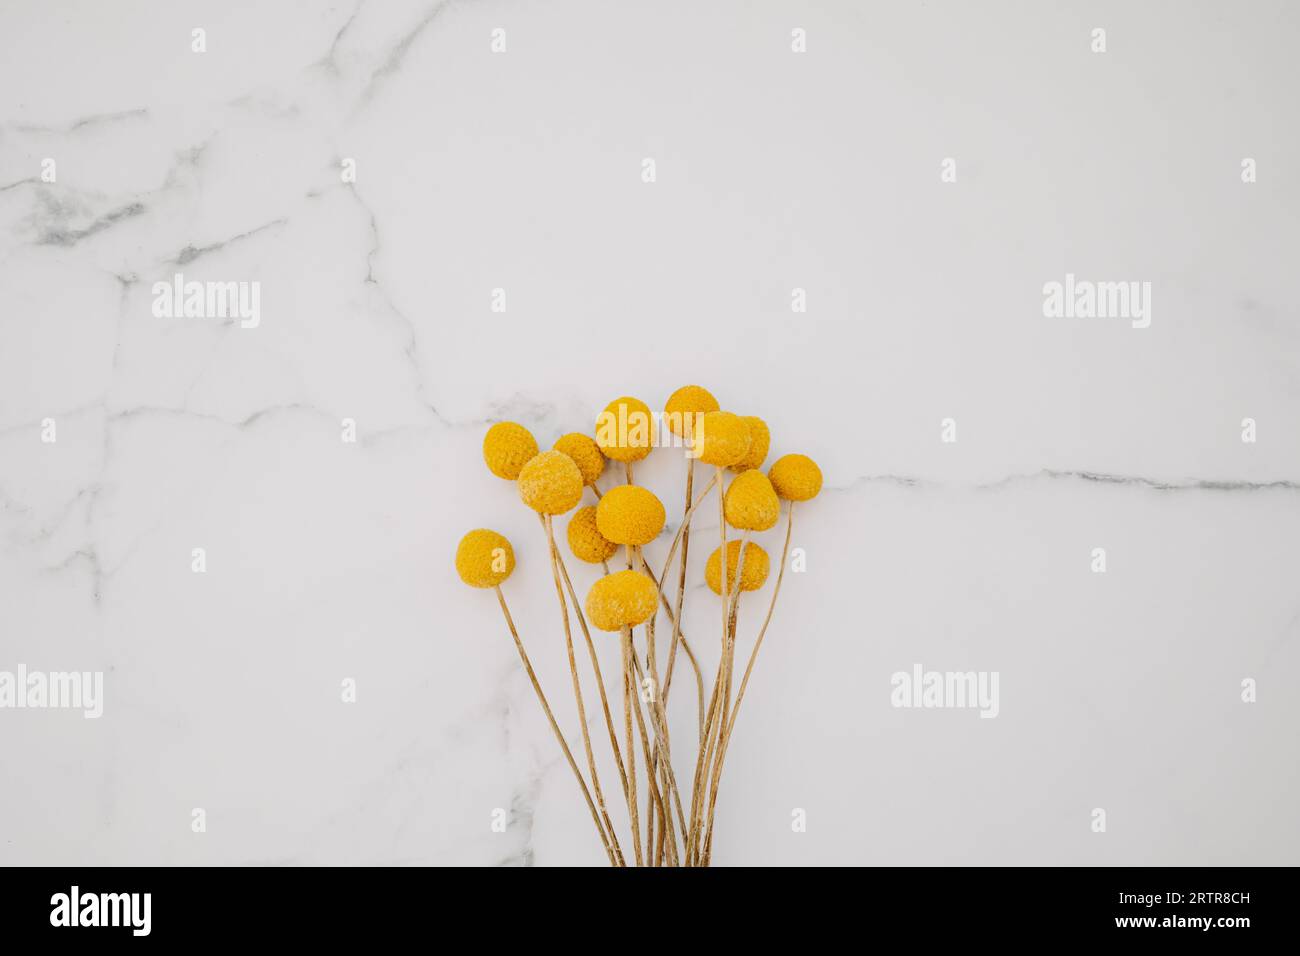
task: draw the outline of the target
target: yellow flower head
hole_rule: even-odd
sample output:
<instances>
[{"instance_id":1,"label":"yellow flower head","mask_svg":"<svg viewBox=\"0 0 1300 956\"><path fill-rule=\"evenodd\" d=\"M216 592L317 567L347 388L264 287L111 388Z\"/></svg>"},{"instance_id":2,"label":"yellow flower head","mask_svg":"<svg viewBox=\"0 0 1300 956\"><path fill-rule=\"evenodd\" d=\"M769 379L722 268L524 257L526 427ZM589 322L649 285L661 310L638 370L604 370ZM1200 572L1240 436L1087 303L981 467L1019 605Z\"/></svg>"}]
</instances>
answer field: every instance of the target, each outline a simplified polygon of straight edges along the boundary
<instances>
[{"instance_id":1,"label":"yellow flower head","mask_svg":"<svg viewBox=\"0 0 1300 956\"><path fill-rule=\"evenodd\" d=\"M574 432L564 435L555 442L554 449L567 455L577 464L585 484L594 484L604 472L606 460L599 447L592 438L581 433Z\"/></svg>"},{"instance_id":2,"label":"yellow flower head","mask_svg":"<svg viewBox=\"0 0 1300 956\"><path fill-rule=\"evenodd\" d=\"M764 531L773 527L779 519L779 500L771 482L760 470L749 470L740 474L731 482L724 499L724 512L727 522L735 528L752 531Z\"/></svg>"},{"instance_id":3,"label":"yellow flower head","mask_svg":"<svg viewBox=\"0 0 1300 956\"><path fill-rule=\"evenodd\" d=\"M663 529L666 517L664 505L651 491L636 485L620 485L614 487L602 497L596 510L597 525L601 534L617 544L640 546L654 540Z\"/></svg>"},{"instance_id":4,"label":"yellow flower head","mask_svg":"<svg viewBox=\"0 0 1300 956\"><path fill-rule=\"evenodd\" d=\"M635 462L647 457L652 447L653 435L653 420L649 407L636 398L626 396L613 400L597 418L595 433L595 440L600 449L608 458L624 462Z\"/></svg>"},{"instance_id":5,"label":"yellow flower head","mask_svg":"<svg viewBox=\"0 0 1300 956\"><path fill-rule=\"evenodd\" d=\"M597 506L587 506L578 510L570 521L567 530L567 536L570 548L574 555L582 561L598 564L612 557L617 551L617 544L604 537L597 527Z\"/></svg>"},{"instance_id":6,"label":"yellow flower head","mask_svg":"<svg viewBox=\"0 0 1300 956\"><path fill-rule=\"evenodd\" d=\"M753 591L762 587L768 577L770 562L765 550L753 542L748 542L745 546L743 567L740 571L740 586L742 591ZM710 589L716 594L721 594L721 547L715 549L707 560L705 572L706 581ZM741 541L730 541L727 545L727 580L729 592L735 588Z\"/></svg>"},{"instance_id":7,"label":"yellow flower head","mask_svg":"<svg viewBox=\"0 0 1300 956\"><path fill-rule=\"evenodd\" d=\"M748 452L740 461L730 467L739 472L760 468L768 453L770 446L770 431L767 425L761 418L754 416L743 416L742 418L749 430L751 440Z\"/></svg>"},{"instance_id":8,"label":"yellow flower head","mask_svg":"<svg viewBox=\"0 0 1300 956\"><path fill-rule=\"evenodd\" d=\"M625 627L635 627L645 622L654 614L658 600L658 590L648 575L638 571L625 570L608 575L596 581L589 592L585 604L587 618L594 626L603 631L618 631Z\"/></svg>"},{"instance_id":9,"label":"yellow flower head","mask_svg":"<svg viewBox=\"0 0 1300 956\"><path fill-rule=\"evenodd\" d=\"M538 445L532 434L524 426L511 422L499 422L490 427L483 440L483 455L489 470L498 477L509 480L517 479L523 466L538 453Z\"/></svg>"},{"instance_id":10,"label":"yellow flower head","mask_svg":"<svg viewBox=\"0 0 1300 956\"><path fill-rule=\"evenodd\" d=\"M792 501L803 501L812 499L820 492L823 479L821 470L811 458L798 454L789 454L778 459L769 470L769 477L774 488L780 497Z\"/></svg>"},{"instance_id":11,"label":"yellow flower head","mask_svg":"<svg viewBox=\"0 0 1300 956\"><path fill-rule=\"evenodd\" d=\"M681 437L688 437L693 433L696 418L709 412L718 411L720 407L718 402L708 390L696 385L688 385L680 388L670 395L665 405L665 420L670 431Z\"/></svg>"},{"instance_id":12,"label":"yellow flower head","mask_svg":"<svg viewBox=\"0 0 1300 956\"><path fill-rule=\"evenodd\" d=\"M708 412L696 420L696 428L693 443L699 458L705 464L726 467L739 462L748 452L751 439L749 428L743 419L733 413L722 411Z\"/></svg>"},{"instance_id":13,"label":"yellow flower head","mask_svg":"<svg viewBox=\"0 0 1300 956\"><path fill-rule=\"evenodd\" d=\"M515 562L513 550L509 541L499 533L486 529L470 530L463 536L456 551L455 564L458 573L464 583L477 588L487 588L496 586L506 580L514 570Z\"/></svg>"},{"instance_id":14,"label":"yellow flower head","mask_svg":"<svg viewBox=\"0 0 1300 956\"><path fill-rule=\"evenodd\" d=\"M538 454L525 465L519 473L518 486L521 499L530 507L542 514L554 515L566 513L578 504L582 496L584 486L579 468L570 457L560 452L552 450Z\"/></svg>"}]
</instances>

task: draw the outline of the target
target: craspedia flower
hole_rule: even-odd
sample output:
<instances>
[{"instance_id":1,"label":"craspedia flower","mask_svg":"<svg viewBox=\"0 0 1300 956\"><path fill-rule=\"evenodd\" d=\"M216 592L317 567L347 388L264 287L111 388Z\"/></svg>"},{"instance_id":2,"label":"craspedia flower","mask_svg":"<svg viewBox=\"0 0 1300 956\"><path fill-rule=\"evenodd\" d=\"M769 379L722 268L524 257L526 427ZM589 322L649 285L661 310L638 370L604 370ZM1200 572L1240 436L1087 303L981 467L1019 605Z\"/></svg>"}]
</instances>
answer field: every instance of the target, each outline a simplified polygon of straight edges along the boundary
<instances>
[{"instance_id":1,"label":"craspedia flower","mask_svg":"<svg viewBox=\"0 0 1300 956\"><path fill-rule=\"evenodd\" d=\"M823 479L821 470L811 458L800 454L789 454L778 459L769 470L769 477L776 492L781 498L793 501L803 501L812 499L820 492Z\"/></svg>"},{"instance_id":2,"label":"craspedia flower","mask_svg":"<svg viewBox=\"0 0 1300 956\"><path fill-rule=\"evenodd\" d=\"M530 507L542 514L553 515L566 513L577 505L581 498L584 486L579 468L570 457L560 452L552 450L538 454L527 463L519 473L518 486L521 499Z\"/></svg>"},{"instance_id":3,"label":"craspedia flower","mask_svg":"<svg viewBox=\"0 0 1300 956\"><path fill-rule=\"evenodd\" d=\"M740 586L742 591L753 591L762 587L768 577L770 566L769 557L764 549L752 542L748 542L745 546L743 567L740 571ZM706 583L715 594L721 594L721 547L714 549L707 561L705 571ZM739 541L732 541L727 544L728 563L727 574L728 590L734 590L741 551Z\"/></svg>"},{"instance_id":4,"label":"craspedia flower","mask_svg":"<svg viewBox=\"0 0 1300 956\"><path fill-rule=\"evenodd\" d=\"M724 500L724 512L727 522L735 528L752 531L766 531L778 522L780 510L779 500L771 482L760 470L749 470L738 475L727 489Z\"/></svg>"},{"instance_id":5,"label":"craspedia flower","mask_svg":"<svg viewBox=\"0 0 1300 956\"><path fill-rule=\"evenodd\" d=\"M596 519L599 532L606 538L618 544L639 546L650 542L663 530L666 517L664 506L654 494L645 488L634 485L620 485L613 488L602 497L596 509Z\"/></svg>"},{"instance_id":6,"label":"craspedia flower","mask_svg":"<svg viewBox=\"0 0 1300 956\"><path fill-rule=\"evenodd\" d=\"M735 464L747 454L751 440L749 428L741 417L729 412L716 411L707 413L698 419L694 443L699 446L694 449L704 464L726 467Z\"/></svg>"},{"instance_id":7,"label":"craspedia flower","mask_svg":"<svg viewBox=\"0 0 1300 956\"><path fill-rule=\"evenodd\" d=\"M483 455L489 470L498 477L509 480L517 479L523 466L538 454L539 447L532 434L524 426L511 422L500 422L491 426L485 436L483 443Z\"/></svg>"},{"instance_id":8,"label":"craspedia flower","mask_svg":"<svg viewBox=\"0 0 1300 956\"><path fill-rule=\"evenodd\" d=\"M770 446L770 431L766 423L760 418L756 416L741 416L749 431L751 440L749 449L743 458L731 467L738 472L760 468L767 456Z\"/></svg>"},{"instance_id":9,"label":"craspedia flower","mask_svg":"<svg viewBox=\"0 0 1300 956\"><path fill-rule=\"evenodd\" d=\"M570 548L573 554L582 561L599 564L615 554L618 546L600 533L597 524L597 506L588 506L578 510L570 521L567 530L567 536Z\"/></svg>"},{"instance_id":10,"label":"craspedia flower","mask_svg":"<svg viewBox=\"0 0 1300 956\"><path fill-rule=\"evenodd\" d=\"M636 398L625 396L613 400L597 418L595 434L598 447L608 458L624 462L635 462L647 457L651 449L653 437L653 420L649 407Z\"/></svg>"},{"instance_id":11,"label":"craspedia flower","mask_svg":"<svg viewBox=\"0 0 1300 956\"><path fill-rule=\"evenodd\" d=\"M585 484L594 484L603 473L606 463L605 457L594 440L590 437L581 433L575 432L564 435L555 442L553 449L569 456L577 465Z\"/></svg>"},{"instance_id":12,"label":"craspedia flower","mask_svg":"<svg viewBox=\"0 0 1300 956\"><path fill-rule=\"evenodd\" d=\"M698 385L687 385L678 389L670 395L665 404L665 420L670 431L681 437L690 437L693 432L696 417L719 410L720 405L709 391Z\"/></svg>"},{"instance_id":13,"label":"craspedia flower","mask_svg":"<svg viewBox=\"0 0 1300 956\"><path fill-rule=\"evenodd\" d=\"M585 603L587 619L601 631L618 631L625 627L635 627L647 621L655 611L658 599L658 589L648 575L638 571L626 570L607 575L596 581L590 590Z\"/></svg>"},{"instance_id":14,"label":"craspedia flower","mask_svg":"<svg viewBox=\"0 0 1300 956\"><path fill-rule=\"evenodd\" d=\"M474 529L465 534L458 545L455 558L457 572L464 583L477 588L495 587L507 579L514 570L515 558L510 542L503 535L488 529Z\"/></svg>"}]
</instances>

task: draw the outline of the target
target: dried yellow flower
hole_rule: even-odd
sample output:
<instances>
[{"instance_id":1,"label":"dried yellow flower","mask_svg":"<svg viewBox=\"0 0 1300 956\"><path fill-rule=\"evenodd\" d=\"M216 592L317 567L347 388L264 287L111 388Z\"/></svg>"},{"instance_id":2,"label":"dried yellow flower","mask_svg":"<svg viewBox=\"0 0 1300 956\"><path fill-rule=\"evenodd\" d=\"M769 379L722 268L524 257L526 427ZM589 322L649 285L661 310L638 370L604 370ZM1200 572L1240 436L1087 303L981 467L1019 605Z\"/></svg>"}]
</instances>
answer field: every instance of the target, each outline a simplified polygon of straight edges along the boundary
<instances>
[{"instance_id":1,"label":"dried yellow flower","mask_svg":"<svg viewBox=\"0 0 1300 956\"><path fill-rule=\"evenodd\" d=\"M663 529L666 517L665 508L658 498L650 491L637 485L620 485L614 487L601 498L596 510L597 527L603 536L617 544L640 546L652 541Z\"/></svg>"},{"instance_id":2,"label":"dried yellow flower","mask_svg":"<svg viewBox=\"0 0 1300 956\"><path fill-rule=\"evenodd\" d=\"M625 627L635 627L645 622L654 614L658 600L658 590L648 575L638 571L625 570L605 576L595 582L588 594L585 605L588 620L601 631L618 631Z\"/></svg>"},{"instance_id":3,"label":"dried yellow flower","mask_svg":"<svg viewBox=\"0 0 1300 956\"><path fill-rule=\"evenodd\" d=\"M740 587L742 591L753 591L762 587L769 573L770 563L769 557L765 550L753 542L748 542L745 546L743 567L740 572ZM721 546L712 552L706 563L705 574L707 585L716 594L721 594ZM728 566L727 571L728 592L734 590L740 553L740 541L729 541L727 545Z\"/></svg>"},{"instance_id":4,"label":"dried yellow flower","mask_svg":"<svg viewBox=\"0 0 1300 956\"><path fill-rule=\"evenodd\" d=\"M597 526L597 506L587 506L578 510L570 521L567 530L568 543L573 554L582 561L598 564L610 558L616 553L618 545L602 535Z\"/></svg>"},{"instance_id":5,"label":"dried yellow flower","mask_svg":"<svg viewBox=\"0 0 1300 956\"><path fill-rule=\"evenodd\" d=\"M555 442L554 449L568 455L577 465L585 484L593 484L601 477L607 461L595 441L590 437L581 433L575 432L564 435Z\"/></svg>"},{"instance_id":6,"label":"dried yellow flower","mask_svg":"<svg viewBox=\"0 0 1300 956\"><path fill-rule=\"evenodd\" d=\"M539 447L532 434L524 426L511 422L500 422L491 426L485 436L483 443L483 455L489 470L498 477L509 480L515 480L526 463L538 454Z\"/></svg>"},{"instance_id":7,"label":"dried yellow flower","mask_svg":"<svg viewBox=\"0 0 1300 956\"><path fill-rule=\"evenodd\" d=\"M751 440L749 427L738 415L724 411L708 412L697 420L695 440L699 459L705 464L724 467L737 463L747 454Z\"/></svg>"},{"instance_id":8,"label":"dried yellow flower","mask_svg":"<svg viewBox=\"0 0 1300 956\"><path fill-rule=\"evenodd\" d=\"M665 404L665 421L670 431L681 437L689 437L693 434L696 418L709 412L718 411L720 406L712 394L701 386L687 385L678 389L670 395Z\"/></svg>"},{"instance_id":9,"label":"dried yellow flower","mask_svg":"<svg viewBox=\"0 0 1300 956\"><path fill-rule=\"evenodd\" d=\"M538 454L527 463L519 473L518 486L521 499L530 507L542 514L554 515L566 513L577 505L581 499L584 486L579 468L570 457L560 452L552 450Z\"/></svg>"},{"instance_id":10,"label":"dried yellow flower","mask_svg":"<svg viewBox=\"0 0 1300 956\"><path fill-rule=\"evenodd\" d=\"M779 500L771 482L760 470L749 470L738 475L727 489L724 501L724 512L727 522L735 528L752 531L766 531L778 522L780 510Z\"/></svg>"},{"instance_id":11,"label":"dried yellow flower","mask_svg":"<svg viewBox=\"0 0 1300 956\"><path fill-rule=\"evenodd\" d=\"M597 418L595 433L596 443L606 457L623 462L636 462L648 456L653 443L653 420L649 407L643 402L633 397L625 396L613 400Z\"/></svg>"},{"instance_id":12,"label":"dried yellow flower","mask_svg":"<svg viewBox=\"0 0 1300 956\"><path fill-rule=\"evenodd\" d=\"M477 588L490 588L498 585L507 579L514 570L515 560L511 544L503 535L488 529L474 529L463 535L456 552L455 563L458 574L464 583Z\"/></svg>"},{"instance_id":13,"label":"dried yellow flower","mask_svg":"<svg viewBox=\"0 0 1300 956\"><path fill-rule=\"evenodd\" d=\"M823 480L821 470L811 458L798 454L789 454L778 459L769 470L769 477L774 488L781 498L794 501L803 501L812 499L820 492Z\"/></svg>"},{"instance_id":14,"label":"dried yellow flower","mask_svg":"<svg viewBox=\"0 0 1300 956\"><path fill-rule=\"evenodd\" d=\"M749 449L744 457L732 467L737 473L761 467L768 453L770 446L770 431L766 423L760 418L756 416L742 416L742 420L748 427L751 439Z\"/></svg>"}]
</instances>

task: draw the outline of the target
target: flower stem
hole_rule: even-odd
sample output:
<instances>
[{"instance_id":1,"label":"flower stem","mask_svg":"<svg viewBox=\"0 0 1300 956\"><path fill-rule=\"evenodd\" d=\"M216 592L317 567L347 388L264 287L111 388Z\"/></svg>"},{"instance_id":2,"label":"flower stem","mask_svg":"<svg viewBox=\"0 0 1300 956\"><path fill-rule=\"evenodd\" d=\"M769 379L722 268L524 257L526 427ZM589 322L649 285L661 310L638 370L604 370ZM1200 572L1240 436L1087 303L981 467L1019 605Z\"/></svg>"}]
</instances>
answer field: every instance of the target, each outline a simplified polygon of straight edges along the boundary
<instances>
[{"instance_id":1,"label":"flower stem","mask_svg":"<svg viewBox=\"0 0 1300 956\"><path fill-rule=\"evenodd\" d=\"M555 736L579 785L612 866L625 865L619 862L608 840L590 792L544 694L518 633L500 587L496 585L494 589L522 663L526 671Z\"/></svg>"}]
</instances>

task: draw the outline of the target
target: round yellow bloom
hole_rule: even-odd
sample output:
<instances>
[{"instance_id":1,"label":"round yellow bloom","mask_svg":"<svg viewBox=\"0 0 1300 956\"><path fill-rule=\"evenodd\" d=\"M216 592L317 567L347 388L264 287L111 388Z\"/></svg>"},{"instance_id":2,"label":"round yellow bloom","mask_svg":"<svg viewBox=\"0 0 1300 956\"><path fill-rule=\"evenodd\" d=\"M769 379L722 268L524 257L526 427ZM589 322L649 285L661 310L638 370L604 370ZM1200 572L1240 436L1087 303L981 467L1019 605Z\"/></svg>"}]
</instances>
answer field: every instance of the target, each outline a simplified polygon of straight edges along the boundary
<instances>
[{"instance_id":1,"label":"round yellow bloom","mask_svg":"<svg viewBox=\"0 0 1300 956\"><path fill-rule=\"evenodd\" d=\"M527 463L519 473L518 486L521 499L530 507L542 514L556 515L566 513L578 504L581 498L584 486L579 468L570 457L560 452L552 450L538 454Z\"/></svg>"},{"instance_id":2,"label":"round yellow bloom","mask_svg":"<svg viewBox=\"0 0 1300 956\"><path fill-rule=\"evenodd\" d=\"M483 455L489 470L498 477L509 480L517 479L523 466L538 453L539 447L532 434L524 426L511 422L500 422L491 426L485 436L483 443Z\"/></svg>"},{"instance_id":3,"label":"round yellow bloom","mask_svg":"<svg viewBox=\"0 0 1300 956\"><path fill-rule=\"evenodd\" d=\"M724 499L724 512L727 522L735 528L752 531L766 531L778 522L780 509L779 500L771 482L760 470L749 470L740 474L731 482Z\"/></svg>"},{"instance_id":4,"label":"round yellow bloom","mask_svg":"<svg viewBox=\"0 0 1300 956\"><path fill-rule=\"evenodd\" d=\"M590 437L581 433L575 432L564 435L555 442L554 449L568 455L577 464L585 484L592 484L597 481L604 471L606 460L595 441Z\"/></svg>"},{"instance_id":5,"label":"round yellow bloom","mask_svg":"<svg viewBox=\"0 0 1300 956\"><path fill-rule=\"evenodd\" d=\"M748 542L745 547L743 567L740 572L740 587L742 591L753 591L762 587L768 577L770 565L769 557L765 550L753 542ZM716 594L721 594L721 547L714 549L706 564L705 575L708 586ZM728 564L727 575L729 591L734 590L740 553L741 541L729 541L727 545Z\"/></svg>"},{"instance_id":6,"label":"round yellow bloom","mask_svg":"<svg viewBox=\"0 0 1300 956\"><path fill-rule=\"evenodd\" d=\"M599 531L606 538L618 544L640 546L654 540L663 529L666 518L665 507L651 491L636 485L620 485L614 487L602 497L596 510L596 520Z\"/></svg>"},{"instance_id":7,"label":"round yellow bloom","mask_svg":"<svg viewBox=\"0 0 1300 956\"><path fill-rule=\"evenodd\" d=\"M760 468L768 453L770 446L770 431L767 425L761 418L754 416L743 416L742 418L749 430L751 439L749 450L743 458L731 467L738 472Z\"/></svg>"},{"instance_id":8,"label":"round yellow bloom","mask_svg":"<svg viewBox=\"0 0 1300 956\"><path fill-rule=\"evenodd\" d=\"M617 550L617 544L604 537L600 532L597 525L597 506L588 506L580 509L575 513L567 528L568 543L573 554L582 561L599 564L613 556Z\"/></svg>"},{"instance_id":9,"label":"round yellow bloom","mask_svg":"<svg viewBox=\"0 0 1300 956\"><path fill-rule=\"evenodd\" d=\"M774 488L781 498L794 501L803 501L812 499L820 492L823 479L821 470L811 458L798 454L790 454L779 458L769 470L769 477Z\"/></svg>"},{"instance_id":10,"label":"round yellow bloom","mask_svg":"<svg viewBox=\"0 0 1300 956\"><path fill-rule=\"evenodd\" d=\"M749 427L742 418L730 412L716 411L705 414L697 421L696 440L699 446L696 450L699 458L705 464L726 467L739 462L748 452L751 439Z\"/></svg>"},{"instance_id":11,"label":"round yellow bloom","mask_svg":"<svg viewBox=\"0 0 1300 956\"><path fill-rule=\"evenodd\" d=\"M682 437L689 437L693 432L696 417L719 410L720 405L709 391L698 385L687 385L678 389L669 396L665 405L665 417L668 428L675 434Z\"/></svg>"},{"instance_id":12,"label":"round yellow bloom","mask_svg":"<svg viewBox=\"0 0 1300 956\"><path fill-rule=\"evenodd\" d=\"M625 570L608 575L595 582L588 594L585 605L588 620L601 631L618 631L625 627L635 627L645 622L654 614L658 600L658 589L648 575L638 571Z\"/></svg>"},{"instance_id":13,"label":"round yellow bloom","mask_svg":"<svg viewBox=\"0 0 1300 956\"><path fill-rule=\"evenodd\" d=\"M623 462L635 462L647 457L652 447L653 435L653 418L649 408L644 402L632 397L624 396L612 401L596 420L595 441L606 457Z\"/></svg>"},{"instance_id":14,"label":"round yellow bloom","mask_svg":"<svg viewBox=\"0 0 1300 956\"><path fill-rule=\"evenodd\" d=\"M487 588L496 586L506 580L514 570L515 562L513 550L509 541L499 533L486 529L474 529L463 535L456 552L455 563L458 574L464 583L477 588Z\"/></svg>"}]
</instances>

